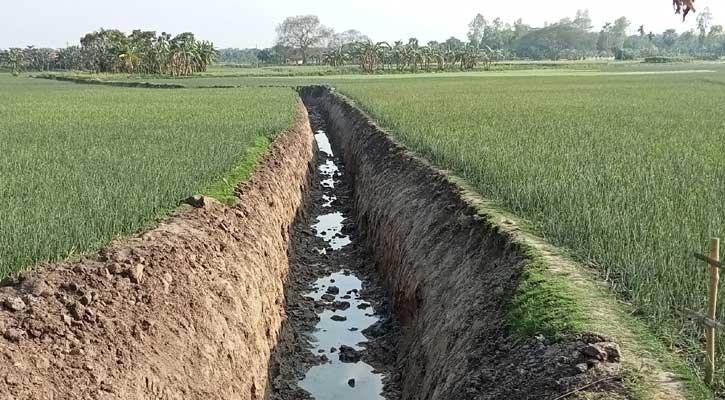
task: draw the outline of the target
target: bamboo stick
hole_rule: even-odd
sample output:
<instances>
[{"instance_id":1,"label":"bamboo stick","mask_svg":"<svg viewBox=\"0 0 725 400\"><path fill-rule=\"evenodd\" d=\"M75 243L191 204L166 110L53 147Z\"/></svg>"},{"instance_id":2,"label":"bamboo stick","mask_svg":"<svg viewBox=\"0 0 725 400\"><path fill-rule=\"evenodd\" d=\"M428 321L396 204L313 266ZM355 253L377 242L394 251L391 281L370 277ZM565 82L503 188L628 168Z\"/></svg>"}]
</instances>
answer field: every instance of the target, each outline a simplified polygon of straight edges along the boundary
<instances>
[{"instance_id":1,"label":"bamboo stick","mask_svg":"<svg viewBox=\"0 0 725 400\"><path fill-rule=\"evenodd\" d=\"M706 348L706 373L705 380L708 385L712 386L715 368L715 341L716 343L715 326L705 326ZM709 267L710 276L709 281L707 318L714 321L716 317L717 297L719 276L719 268L714 265L710 264ZM710 258L716 261L720 261L719 252L719 238L712 238L710 244Z\"/></svg>"}]
</instances>

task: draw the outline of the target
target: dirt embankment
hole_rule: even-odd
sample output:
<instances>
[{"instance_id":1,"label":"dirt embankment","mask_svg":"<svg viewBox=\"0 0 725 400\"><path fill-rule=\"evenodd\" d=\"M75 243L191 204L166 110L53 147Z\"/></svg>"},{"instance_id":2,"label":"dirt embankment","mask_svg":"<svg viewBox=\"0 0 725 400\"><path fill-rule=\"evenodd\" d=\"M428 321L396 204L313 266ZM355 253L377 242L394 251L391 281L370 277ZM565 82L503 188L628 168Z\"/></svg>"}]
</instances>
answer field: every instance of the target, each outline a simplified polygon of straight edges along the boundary
<instances>
[{"instance_id":1,"label":"dirt embankment","mask_svg":"<svg viewBox=\"0 0 725 400\"><path fill-rule=\"evenodd\" d=\"M552 343L543 338L522 339L510 336L506 328L506 310L527 260L514 240L482 217L465 198L462 190L443 173L436 170L398 144L345 98L318 87L301 90L306 102L320 108L327 115L330 138L342 152L348 172L352 178L356 221L365 235L402 325L402 333L397 364L401 375L402 399L552 399L576 388L587 387L587 391L606 391L595 395L610 399L621 387L617 382L619 347L608 338L597 335L583 335Z\"/></svg>"},{"instance_id":2,"label":"dirt embankment","mask_svg":"<svg viewBox=\"0 0 725 400\"><path fill-rule=\"evenodd\" d=\"M39 265L31 272L0 287L0 399L261 399L265 394L270 353L275 346L284 315L284 285L288 272L289 231L305 191L313 152L313 138L306 111L300 103L294 127L277 138L270 151L251 179L237 189L241 200L233 209L206 198L200 207L178 213L151 230L133 238L117 240L96 256L76 262Z\"/></svg>"},{"instance_id":3,"label":"dirt embankment","mask_svg":"<svg viewBox=\"0 0 725 400\"><path fill-rule=\"evenodd\" d=\"M51 74L40 74L34 76L35 78L52 80L82 84L99 85L121 87L141 88L158 89L179 89L186 88L186 86L178 84L144 82L134 81L118 81L104 80L90 77L70 76Z\"/></svg>"}]
</instances>

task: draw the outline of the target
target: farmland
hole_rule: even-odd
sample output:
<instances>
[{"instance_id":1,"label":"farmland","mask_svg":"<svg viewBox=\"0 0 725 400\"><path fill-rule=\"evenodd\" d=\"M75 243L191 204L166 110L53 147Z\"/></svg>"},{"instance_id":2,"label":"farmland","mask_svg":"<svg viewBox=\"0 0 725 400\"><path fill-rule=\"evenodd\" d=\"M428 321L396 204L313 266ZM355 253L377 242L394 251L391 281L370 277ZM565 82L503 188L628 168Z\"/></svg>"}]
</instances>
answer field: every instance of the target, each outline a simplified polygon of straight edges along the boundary
<instances>
[{"instance_id":1,"label":"farmland","mask_svg":"<svg viewBox=\"0 0 725 400\"><path fill-rule=\"evenodd\" d=\"M96 87L12 77L8 74L0 74L0 140L2 144L0 197L7 206L0 216L0 276L42 261L59 259L97 249L115 236L133 233L153 222L175 208L181 199L207 189L222 194L218 181L236 166L245 165L245 171L236 170L237 175L248 173L257 158L266 149L270 136L290 126L295 99L290 89L263 89L202 91L162 91Z\"/></svg>"},{"instance_id":2,"label":"farmland","mask_svg":"<svg viewBox=\"0 0 725 400\"><path fill-rule=\"evenodd\" d=\"M100 249L111 239L151 228L189 195L203 193L225 200L241 200L236 213L205 210L243 230L269 230L252 240L235 240L229 253L214 238L207 250L186 247L188 264L168 260L158 251L143 247L155 264L149 275L158 278L164 271L186 268L178 277L201 296L217 292L216 280L183 281L223 259L222 266L236 265L239 254L281 254L240 263L243 267L260 262L264 272L249 275L261 288L284 274L268 277L270 262L279 262L293 274L292 285L350 261L367 238L380 234L385 240L372 244L377 268L387 262L390 243L407 243L403 227L410 226L429 243L425 252L414 246L403 252L420 276L398 280L405 287L426 281L452 288L489 320L492 338L513 320L526 328L510 331L525 337L558 337L590 331L614 336L628 353L622 364L649 387L651 378L637 369L643 359L667 357L662 368L673 370L688 387L690 398L709 398L694 376L701 363L701 327L679 312L684 308L703 310L707 272L702 263L692 259L692 252L705 252L709 237L725 233L724 123L719 116L725 96L721 89L725 74L721 63L648 65L631 63L575 64L479 71L405 74L347 74L347 69L319 77L304 68L257 69L235 74L232 67L214 67L204 75L176 78L113 74L79 74L96 79L183 85L175 89L152 89L80 84L0 74L0 140L3 144L1 199L13 205L0 215L0 276L49 260L65 260ZM363 132L345 128L354 115L334 118L316 106L335 110L335 100L302 96L309 108L312 131L329 129L329 137L353 142L360 147L336 155L343 172L330 178L343 186L306 187L283 179L306 179L304 130L293 129L299 137L275 158L280 185L262 183L264 204L257 203L258 189L234 198L230 182L245 180L275 134L290 127L297 94L291 88L322 83L351 98L394 137L437 167L451 171L485 199L488 212L510 215L525 232L539 236L590 269L576 265L570 284L570 270L555 279L535 253L520 255L532 264L511 264L507 257L492 261L487 257L505 251L484 237L455 236L441 240L441 232L467 232L442 196L427 196L437 182L405 179L410 160L395 162L387 142L371 150ZM278 226L227 220L229 214L267 218L292 217L284 199L299 199L297 191L311 190L312 203L299 205L302 215L315 216L328 211L347 213L344 229L373 229L362 235L351 234L352 248L323 256L314 250L326 242L304 219L294 221L289 254ZM506 295L480 296L478 290L498 294L505 285L515 285L529 302L511 312L495 304L511 304ZM426 251L434 248L448 260L465 259L447 272ZM367 178L344 177L344 159L364 167ZM350 204L349 190L386 196ZM457 338L457 322L435 335L437 341ZM351 223L360 209L380 221L366 225ZM528 371L525 380L535 388L551 376ZM480 255L462 257L466 240L480 243ZM666 346L686 354L692 369L684 368L679 356L672 360ZM52 264L33 268L55 277L65 269ZM544 268L534 279L517 281L518 273ZM596 281L605 281L619 295L598 291ZM286 298L293 309L305 306L303 298ZM269 246L266 236L282 242L259 253L257 245ZM227 225L213 226L207 229L222 238ZM414 204L396 196L400 193L417 193ZM655 340L640 321L645 320L658 334ZM306 355L281 353L284 362ZM430 302L428 312L435 313L443 303ZM278 168L291 160L300 164L293 169ZM320 150L319 165L331 160ZM529 351L512 343L512 353ZM515 385L491 385L490 392ZM447 297L449 311L459 303ZM156 289L149 284L144 289L156 296ZM97 285L94 277L85 280L89 286ZM194 222L198 214L182 214ZM417 327L412 336L429 330ZM175 326L173 310L167 323ZM206 320L209 310L197 313Z\"/></svg>"},{"instance_id":3,"label":"farmland","mask_svg":"<svg viewBox=\"0 0 725 400\"><path fill-rule=\"evenodd\" d=\"M725 234L725 141L725 123L721 118L725 95L721 85L711 83L723 79L721 74L711 74L575 77L535 77L476 79L411 79L395 82L371 81L339 84L337 88L354 99L399 139L443 169L449 169L469 182L480 194L497 202L501 207L527 219L533 230L566 249L576 258L591 265L636 307L638 316L650 321L674 346L699 339L702 330L679 313L683 308L702 309L707 269L692 257L692 251L705 252L709 237Z\"/></svg>"}]
</instances>

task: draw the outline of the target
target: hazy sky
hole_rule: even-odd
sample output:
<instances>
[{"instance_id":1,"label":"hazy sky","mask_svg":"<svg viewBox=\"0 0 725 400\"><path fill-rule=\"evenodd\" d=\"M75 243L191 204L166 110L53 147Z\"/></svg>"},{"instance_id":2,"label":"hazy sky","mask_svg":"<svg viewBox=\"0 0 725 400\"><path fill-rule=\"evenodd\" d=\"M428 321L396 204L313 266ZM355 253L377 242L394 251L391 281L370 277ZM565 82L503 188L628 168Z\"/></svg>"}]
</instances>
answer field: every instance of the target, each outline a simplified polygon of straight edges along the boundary
<instances>
[{"instance_id":1,"label":"hazy sky","mask_svg":"<svg viewBox=\"0 0 725 400\"><path fill-rule=\"evenodd\" d=\"M82 34L104 27L128 31L137 28L175 33L193 31L199 38L213 41L219 47L268 47L274 42L275 28L287 15L314 14L319 16L324 24L338 31L356 28L375 40L392 41L416 36L423 43L432 40L444 40L452 35L464 39L468 22L479 12L489 20L498 17L510 22L520 17L528 24L538 26L574 15L577 9L588 9L596 27L624 15L633 22L632 32L641 24L657 33L671 27L681 31L695 27L695 16L689 17L686 23L672 13L671 0L551 0L502 0L498 3L491 0L451 0L439 1L417 0L218 0L126 0L122 1L86 0L6 0L0 9L0 48L19 47L31 44L43 47L58 47L77 43ZM714 16L713 23L725 25L725 0L697 0L694 4L700 8L709 6Z\"/></svg>"}]
</instances>

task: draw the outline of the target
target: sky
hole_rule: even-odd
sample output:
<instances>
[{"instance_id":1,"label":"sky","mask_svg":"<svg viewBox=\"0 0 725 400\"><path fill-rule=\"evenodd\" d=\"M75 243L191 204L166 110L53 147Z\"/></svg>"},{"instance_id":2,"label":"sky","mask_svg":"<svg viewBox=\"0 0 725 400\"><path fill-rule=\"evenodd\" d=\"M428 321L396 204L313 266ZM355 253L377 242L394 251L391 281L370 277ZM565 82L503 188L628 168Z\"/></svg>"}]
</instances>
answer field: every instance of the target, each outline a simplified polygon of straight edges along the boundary
<instances>
[{"instance_id":1,"label":"sky","mask_svg":"<svg viewBox=\"0 0 725 400\"><path fill-rule=\"evenodd\" d=\"M499 17L509 23L521 17L525 23L534 26L543 26L545 22L555 22L566 16L573 17L578 9L588 9L596 28L623 15L632 21L632 34L643 23L647 31L660 32L672 27L681 32L695 27L695 16L688 17L688 21L683 24L680 17L673 14L670 0L516 0L485 1L463 0L430 1L426 0L212 0L125 0L121 2L101 0L4 0L0 12L0 48L32 46L54 48L77 44L81 36L102 27L118 29L129 32L135 28L175 34L187 31L193 32L199 39L210 40L219 48L234 47L240 48L267 47L273 45L275 38L275 27L288 16L308 14L317 15L323 24L339 32L355 28L376 41L406 40L416 36L422 44L430 40L444 40L453 35L464 40L468 24L478 12L490 20ZM725 25L725 0L696 0L695 5L700 8L709 7L713 15L713 23Z\"/></svg>"}]
</instances>

